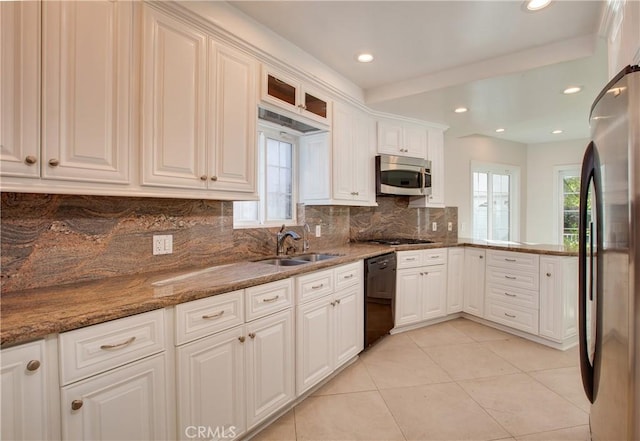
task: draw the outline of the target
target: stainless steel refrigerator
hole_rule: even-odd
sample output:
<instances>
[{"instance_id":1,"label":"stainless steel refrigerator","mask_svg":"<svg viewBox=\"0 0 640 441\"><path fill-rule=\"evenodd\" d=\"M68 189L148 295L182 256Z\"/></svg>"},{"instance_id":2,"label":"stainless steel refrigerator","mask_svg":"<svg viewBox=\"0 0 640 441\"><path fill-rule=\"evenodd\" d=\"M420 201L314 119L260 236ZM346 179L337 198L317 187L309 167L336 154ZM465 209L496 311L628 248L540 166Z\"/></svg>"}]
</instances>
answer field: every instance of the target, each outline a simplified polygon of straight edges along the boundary
<instances>
[{"instance_id":1,"label":"stainless steel refrigerator","mask_svg":"<svg viewBox=\"0 0 640 441\"><path fill-rule=\"evenodd\" d=\"M579 333L581 372L585 393L591 402L590 417L591 439L601 441L640 440L640 66L629 66L617 75L604 89L593 104L590 117L591 141L585 153L582 168L580 204L579 288Z\"/></svg>"}]
</instances>

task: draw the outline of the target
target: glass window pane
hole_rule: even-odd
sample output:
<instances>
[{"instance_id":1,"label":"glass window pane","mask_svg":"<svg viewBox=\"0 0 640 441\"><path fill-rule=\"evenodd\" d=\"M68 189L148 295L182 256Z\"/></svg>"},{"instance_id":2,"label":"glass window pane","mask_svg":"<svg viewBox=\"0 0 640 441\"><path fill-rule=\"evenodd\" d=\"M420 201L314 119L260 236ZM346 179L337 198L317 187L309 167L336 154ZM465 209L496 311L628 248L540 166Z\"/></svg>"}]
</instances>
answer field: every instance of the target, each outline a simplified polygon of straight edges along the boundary
<instances>
[{"instance_id":1,"label":"glass window pane","mask_svg":"<svg viewBox=\"0 0 640 441\"><path fill-rule=\"evenodd\" d=\"M296 104L295 100L296 92L295 87L277 78L272 75L268 75L267 85L268 93L269 95L295 106Z\"/></svg>"},{"instance_id":2,"label":"glass window pane","mask_svg":"<svg viewBox=\"0 0 640 441\"><path fill-rule=\"evenodd\" d=\"M267 165L274 165L276 166L280 164L279 147L279 142L276 140L268 138L267 141L266 149L267 161Z\"/></svg>"}]
</instances>

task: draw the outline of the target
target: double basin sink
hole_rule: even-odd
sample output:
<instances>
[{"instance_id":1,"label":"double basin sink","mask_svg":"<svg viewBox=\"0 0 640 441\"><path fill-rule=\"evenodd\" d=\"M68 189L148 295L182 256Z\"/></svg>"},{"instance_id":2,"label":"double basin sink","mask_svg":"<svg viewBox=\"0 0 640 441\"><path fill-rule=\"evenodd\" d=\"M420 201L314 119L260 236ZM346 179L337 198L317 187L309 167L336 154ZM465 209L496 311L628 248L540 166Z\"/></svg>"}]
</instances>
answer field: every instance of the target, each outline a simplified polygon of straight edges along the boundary
<instances>
[{"instance_id":1,"label":"double basin sink","mask_svg":"<svg viewBox=\"0 0 640 441\"><path fill-rule=\"evenodd\" d=\"M317 262L339 257L339 255L333 254L311 253L310 254L306 254L294 256L287 256L265 259L257 262L262 263L278 266L292 266L308 264L313 262Z\"/></svg>"}]
</instances>

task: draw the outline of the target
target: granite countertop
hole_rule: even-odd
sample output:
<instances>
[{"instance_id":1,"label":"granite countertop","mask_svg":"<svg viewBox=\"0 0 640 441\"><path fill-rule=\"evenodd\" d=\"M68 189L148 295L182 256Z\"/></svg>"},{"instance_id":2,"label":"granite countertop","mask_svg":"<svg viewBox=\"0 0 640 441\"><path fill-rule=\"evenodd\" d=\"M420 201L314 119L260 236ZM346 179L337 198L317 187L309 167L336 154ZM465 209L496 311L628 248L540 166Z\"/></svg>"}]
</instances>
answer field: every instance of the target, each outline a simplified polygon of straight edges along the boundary
<instances>
[{"instance_id":1,"label":"granite countertop","mask_svg":"<svg viewBox=\"0 0 640 441\"><path fill-rule=\"evenodd\" d=\"M42 288L6 293L0 299L0 348L38 338L148 311L287 278L293 276L359 260L397 250L459 246L467 246L555 255L577 255L558 246L508 243L495 243L461 239L454 243L436 243L425 245L410 245L392 246L361 243L353 243L325 250L311 251L338 254L336 258L297 266L281 267L259 262L246 261L204 268L182 269L174 272L152 273L103 279L98 281Z\"/></svg>"}]
</instances>

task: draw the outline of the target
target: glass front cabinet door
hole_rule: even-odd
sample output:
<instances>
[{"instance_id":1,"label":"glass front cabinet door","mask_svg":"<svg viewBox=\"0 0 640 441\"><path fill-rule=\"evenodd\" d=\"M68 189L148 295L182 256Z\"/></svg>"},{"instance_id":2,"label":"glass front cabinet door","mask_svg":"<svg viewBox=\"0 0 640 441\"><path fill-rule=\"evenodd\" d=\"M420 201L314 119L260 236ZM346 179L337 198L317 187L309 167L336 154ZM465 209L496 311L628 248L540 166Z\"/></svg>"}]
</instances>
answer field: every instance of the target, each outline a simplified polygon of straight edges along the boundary
<instances>
[{"instance_id":1,"label":"glass front cabinet door","mask_svg":"<svg viewBox=\"0 0 640 441\"><path fill-rule=\"evenodd\" d=\"M263 70L262 100L292 112L297 113L326 125L330 125L331 119L331 101L323 97L315 91L307 87L298 80L294 78L265 67Z\"/></svg>"}]
</instances>

